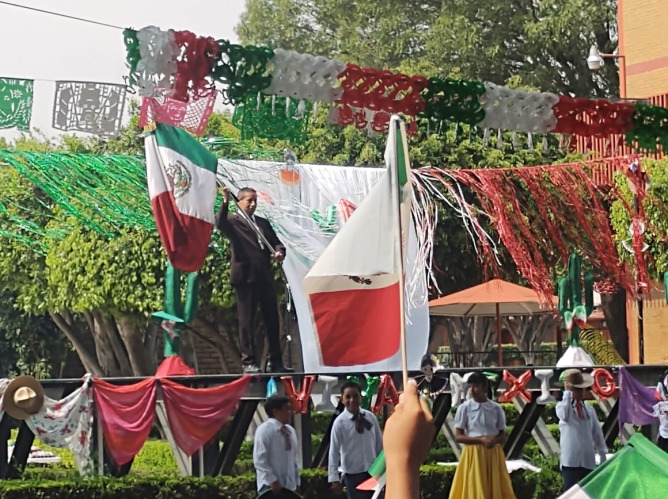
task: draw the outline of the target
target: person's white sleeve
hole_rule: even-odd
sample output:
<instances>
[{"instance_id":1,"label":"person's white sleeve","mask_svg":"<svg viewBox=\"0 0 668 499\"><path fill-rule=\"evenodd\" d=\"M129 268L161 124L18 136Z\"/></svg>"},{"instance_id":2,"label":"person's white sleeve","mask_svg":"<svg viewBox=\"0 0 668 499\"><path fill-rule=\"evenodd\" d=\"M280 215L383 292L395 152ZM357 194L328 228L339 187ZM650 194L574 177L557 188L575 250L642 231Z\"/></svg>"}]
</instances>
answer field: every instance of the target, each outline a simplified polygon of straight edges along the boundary
<instances>
[{"instance_id":1,"label":"person's white sleeve","mask_svg":"<svg viewBox=\"0 0 668 499\"><path fill-rule=\"evenodd\" d=\"M254 439L253 458L253 462L255 469L265 474L269 484L274 482L278 479L270 463L270 438L268 432L263 430L265 428L259 428Z\"/></svg>"},{"instance_id":2,"label":"person's white sleeve","mask_svg":"<svg viewBox=\"0 0 668 499\"><path fill-rule=\"evenodd\" d=\"M455 419L455 428L460 429L466 431L468 423L467 406L463 404L457 408Z\"/></svg>"},{"instance_id":3,"label":"person's white sleeve","mask_svg":"<svg viewBox=\"0 0 668 499\"><path fill-rule=\"evenodd\" d=\"M337 425L335 420L331 432L329 452L328 467L328 482L330 483L340 481L339 469L340 461L341 439L339 432L340 425Z\"/></svg>"},{"instance_id":4,"label":"person's white sleeve","mask_svg":"<svg viewBox=\"0 0 668 499\"><path fill-rule=\"evenodd\" d=\"M383 449L382 433L377 418L374 417L374 426L373 430L375 434L375 438L376 448L375 447L376 456L378 456Z\"/></svg>"},{"instance_id":5,"label":"person's white sleeve","mask_svg":"<svg viewBox=\"0 0 668 499\"><path fill-rule=\"evenodd\" d=\"M497 404L497 410L498 414L497 423L497 428L496 428L498 432L501 432L506 430L506 418L505 413L502 406L499 404Z\"/></svg>"},{"instance_id":6,"label":"person's white sleeve","mask_svg":"<svg viewBox=\"0 0 668 499\"><path fill-rule=\"evenodd\" d=\"M596 449L601 459L601 463L606 461L606 455L608 451L607 444L606 444L602 429L594 410L591 408L592 417L590 418L592 423L592 435Z\"/></svg>"},{"instance_id":7,"label":"person's white sleeve","mask_svg":"<svg viewBox=\"0 0 668 499\"><path fill-rule=\"evenodd\" d=\"M570 419L573 412L572 395L572 391L568 390L564 392L563 397L561 401L557 403L555 409L557 417L561 420L567 423Z\"/></svg>"}]
</instances>

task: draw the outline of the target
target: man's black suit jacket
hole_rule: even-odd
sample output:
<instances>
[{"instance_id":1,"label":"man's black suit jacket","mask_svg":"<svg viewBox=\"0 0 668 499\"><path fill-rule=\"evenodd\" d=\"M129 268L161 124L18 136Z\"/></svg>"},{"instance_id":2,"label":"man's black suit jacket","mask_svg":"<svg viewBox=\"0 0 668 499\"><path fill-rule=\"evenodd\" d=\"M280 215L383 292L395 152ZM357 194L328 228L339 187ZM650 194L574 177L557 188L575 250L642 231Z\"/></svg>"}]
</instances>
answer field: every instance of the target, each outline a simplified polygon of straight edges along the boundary
<instances>
[{"instance_id":1,"label":"man's black suit jacket","mask_svg":"<svg viewBox=\"0 0 668 499\"><path fill-rule=\"evenodd\" d=\"M216 223L218 229L227 236L230 242L232 258L231 263L230 282L233 286L254 283L273 283L273 271L271 266L270 251L265 247L261 246L256 232L241 215L228 213L228 203L223 203L217 216ZM272 244L274 252L280 252L285 255L286 250L268 221L264 218L254 215L255 223L267 240Z\"/></svg>"}]
</instances>

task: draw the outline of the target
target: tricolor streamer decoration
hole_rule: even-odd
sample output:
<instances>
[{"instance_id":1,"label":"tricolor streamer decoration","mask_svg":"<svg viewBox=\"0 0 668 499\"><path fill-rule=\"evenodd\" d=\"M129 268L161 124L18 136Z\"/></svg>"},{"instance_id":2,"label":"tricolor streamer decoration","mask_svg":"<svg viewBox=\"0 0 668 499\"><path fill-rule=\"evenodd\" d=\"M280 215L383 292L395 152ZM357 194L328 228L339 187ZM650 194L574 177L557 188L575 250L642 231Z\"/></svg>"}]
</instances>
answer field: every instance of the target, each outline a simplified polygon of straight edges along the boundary
<instances>
[{"instance_id":1,"label":"tricolor streamer decoration","mask_svg":"<svg viewBox=\"0 0 668 499\"><path fill-rule=\"evenodd\" d=\"M420 185L432 198L447 202L464 222L480 258L496 275L499 271L500 265L494 239L484 228L488 220L511 257L519 272L546 303L550 303L553 293L552 280L547 259L555 248L564 263L569 260L569 248L577 249L603 277L608 277L634 295L636 290L632 273L619 264L620 259L615 245L606 210L602 203L600 194L585 170L588 165L579 163L506 169L448 170L425 168L414 170L414 175ZM526 206L534 206L533 210L527 210Z\"/></svg>"},{"instance_id":2,"label":"tricolor streamer decoration","mask_svg":"<svg viewBox=\"0 0 668 499\"><path fill-rule=\"evenodd\" d=\"M129 71L128 84L138 88L141 95L148 97L171 97L184 103L210 95L216 81L221 84L225 102L244 105L244 117L236 122L249 135L268 136L272 133L287 135L279 126L257 129L260 118L250 119L245 115L254 112L266 116L266 104L260 94L279 98L271 101L272 116L288 124L292 120L304 120L305 102L330 104L329 121L375 132L386 132L390 114L402 113L409 124L409 134L417 131L417 117L438 123L466 124L484 129L483 138L488 138L492 129L533 134L555 133L593 137L624 135L628 144L639 149L656 150L668 141L668 109L637 103L568 97L544 92L526 92L486 82L408 75L350 64L320 56L264 47L234 45L224 39L216 41L187 32L163 31L151 26L138 31L124 30ZM303 134L297 132L289 138L297 141L303 139ZM298 101L294 111L290 104L293 99ZM277 110L278 106L286 109L285 116ZM251 104L251 99L257 99L256 109Z\"/></svg>"}]
</instances>

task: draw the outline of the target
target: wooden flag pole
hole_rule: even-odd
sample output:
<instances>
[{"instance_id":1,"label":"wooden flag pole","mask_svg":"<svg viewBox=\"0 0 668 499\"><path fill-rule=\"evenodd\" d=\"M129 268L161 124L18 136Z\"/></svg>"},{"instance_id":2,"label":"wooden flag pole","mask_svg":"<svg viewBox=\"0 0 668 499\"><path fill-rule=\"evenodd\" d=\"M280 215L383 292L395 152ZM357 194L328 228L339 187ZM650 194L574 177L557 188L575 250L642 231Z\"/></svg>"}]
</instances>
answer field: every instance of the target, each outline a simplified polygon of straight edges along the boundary
<instances>
[{"instance_id":1,"label":"wooden flag pole","mask_svg":"<svg viewBox=\"0 0 668 499\"><path fill-rule=\"evenodd\" d=\"M399 256L399 267L400 272L399 287L400 340L402 371L402 380L404 388L407 384L408 379L407 350L405 318L405 278L404 257L402 236L403 232L401 210L401 191L399 187L398 169L399 155L397 149L398 141L401 141L401 151L403 155L402 162L406 163L406 150L403 141L403 135L401 132L403 123L401 118L392 117L391 122L394 127L395 141L394 150L397 166L394 170L393 175L393 182L396 189L396 200L395 207L399 231L399 235L396 239L396 250ZM403 166L409 168L408 163Z\"/></svg>"}]
</instances>

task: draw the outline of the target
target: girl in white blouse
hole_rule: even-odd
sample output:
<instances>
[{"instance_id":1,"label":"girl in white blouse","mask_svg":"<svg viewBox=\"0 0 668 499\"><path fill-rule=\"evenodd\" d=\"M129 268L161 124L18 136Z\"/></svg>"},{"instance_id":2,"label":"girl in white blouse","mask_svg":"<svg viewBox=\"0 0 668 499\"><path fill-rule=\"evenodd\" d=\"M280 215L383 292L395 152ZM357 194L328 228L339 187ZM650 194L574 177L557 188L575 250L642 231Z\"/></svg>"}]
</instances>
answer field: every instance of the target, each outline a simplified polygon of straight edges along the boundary
<instances>
[{"instance_id":1,"label":"girl in white blouse","mask_svg":"<svg viewBox=\"0 0 668 499\"><path fill-rule=\"evenodd\" d=\"M505 457L501 444L505 441L506 424L504 411L499 404L487 398L488 380L482 373L475 372L468 377L469 398L457 408L455 419L456 441L464 445L449 496L450 499L516 499L506 466Z\"/></svg>"}]
</instances>

